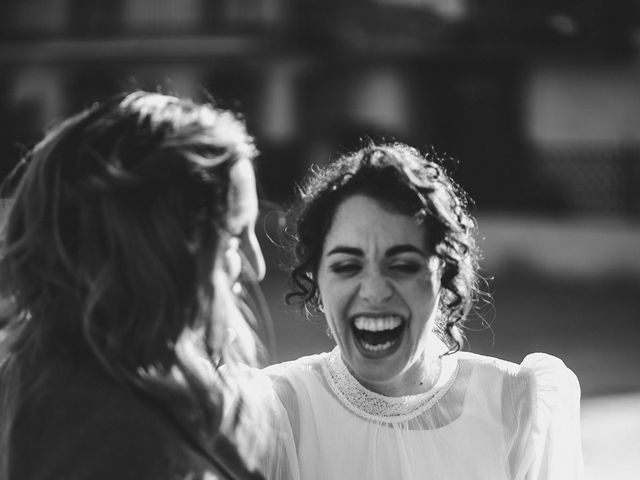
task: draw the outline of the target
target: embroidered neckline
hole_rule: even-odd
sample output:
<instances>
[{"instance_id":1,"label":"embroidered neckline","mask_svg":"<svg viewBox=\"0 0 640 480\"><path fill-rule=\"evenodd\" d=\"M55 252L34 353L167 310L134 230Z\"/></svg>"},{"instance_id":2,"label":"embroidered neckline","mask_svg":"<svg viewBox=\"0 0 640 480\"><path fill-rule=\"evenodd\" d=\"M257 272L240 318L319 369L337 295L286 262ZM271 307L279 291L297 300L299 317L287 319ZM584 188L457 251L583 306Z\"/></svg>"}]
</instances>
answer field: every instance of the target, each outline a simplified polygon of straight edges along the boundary
<instances>
[{"instance_id":1,"label":"embroidered neckline","mask_svg":"<svg viewBox=\"0 0 640 480\"><path fill-rule=\"evenodd\" d=\"M417 417L435 405L449 389L453 383L458 373L458 362L454 355L443 356L439 378L435 385L428 392L398 397L390 397L376 393L362 386L351 374L343 361L339 348L336 347L324 357L321 366L324 377L333 392L344 406L359 416L369 419L390 423L404 421Z\"/></svg>"}]
</instances>

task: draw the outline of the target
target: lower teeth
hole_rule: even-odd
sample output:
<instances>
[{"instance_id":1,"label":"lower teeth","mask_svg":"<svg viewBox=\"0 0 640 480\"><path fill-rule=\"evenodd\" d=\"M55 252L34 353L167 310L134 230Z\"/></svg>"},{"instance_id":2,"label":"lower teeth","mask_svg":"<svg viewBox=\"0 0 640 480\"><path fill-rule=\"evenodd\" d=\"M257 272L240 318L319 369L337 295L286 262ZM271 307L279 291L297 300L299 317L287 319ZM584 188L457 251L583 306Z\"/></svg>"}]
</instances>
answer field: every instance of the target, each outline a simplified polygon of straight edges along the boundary
<instances>
[{"instance_id":1,"label":"lower teeth","mask_svg":"<svg viewBox=\"0 0 640 480\"><path fill-rule=\"evenodd\" d=\"M373 345L368 343L362 342L363 347L367 350L372 351L381 351L386 349L392 346L393 342L389 341L382 344Z\"/></svg>"}]
</instances>

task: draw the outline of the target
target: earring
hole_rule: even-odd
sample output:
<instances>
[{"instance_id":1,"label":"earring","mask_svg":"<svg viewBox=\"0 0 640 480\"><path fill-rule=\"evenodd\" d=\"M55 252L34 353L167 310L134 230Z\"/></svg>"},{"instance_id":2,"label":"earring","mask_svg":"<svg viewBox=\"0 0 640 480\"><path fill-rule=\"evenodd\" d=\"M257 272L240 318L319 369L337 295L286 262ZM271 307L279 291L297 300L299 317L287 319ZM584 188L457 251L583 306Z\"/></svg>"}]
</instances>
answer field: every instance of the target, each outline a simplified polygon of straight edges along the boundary
<instances>
[{"instance_id":1,"label":"earring","mask_svg":"<svg viewBox=\"0 0 640 480\"><path fill-rule=\"evenodd\" d=\"M322 297L318 294L316 305L317 306L317 310L323 313L324 313L324 305L322 299Z\"/></svg>"},{"instance_id":2,"label":"earring","mask_svg":"<svg viewBox=\"0 0 640 480\"><path fill-rule=\"evenodd\" d=\"M328 338L335 342L335 339L330 329L331 328L327 328L325 332Z\"/></svg>"}]
</instances>

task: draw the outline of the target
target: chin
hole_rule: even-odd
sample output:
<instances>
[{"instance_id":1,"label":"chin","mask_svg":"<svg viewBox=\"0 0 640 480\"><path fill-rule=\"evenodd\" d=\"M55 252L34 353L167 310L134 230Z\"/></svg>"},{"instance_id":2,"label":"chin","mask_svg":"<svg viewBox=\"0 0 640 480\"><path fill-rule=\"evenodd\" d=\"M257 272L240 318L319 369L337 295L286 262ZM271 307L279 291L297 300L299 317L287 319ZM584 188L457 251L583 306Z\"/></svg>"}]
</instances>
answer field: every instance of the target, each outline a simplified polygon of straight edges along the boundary
<instances>
[{"instance_id":1,"label":"chin","mask_svg":"<svg viewBox=\"0 0 640 480\"><path fill-rule=\"evenodd\" d=\"M343 357L351 372L356 379L362 383L376 384L390 382L404 371L411 355L405 350L408 345L400 345L392 352L387 352L383 355L373 355L369 352L364 352L357 345L357 340L352 338L350 347L348 351L343 353Z\"/></svg>"}]
</instances>

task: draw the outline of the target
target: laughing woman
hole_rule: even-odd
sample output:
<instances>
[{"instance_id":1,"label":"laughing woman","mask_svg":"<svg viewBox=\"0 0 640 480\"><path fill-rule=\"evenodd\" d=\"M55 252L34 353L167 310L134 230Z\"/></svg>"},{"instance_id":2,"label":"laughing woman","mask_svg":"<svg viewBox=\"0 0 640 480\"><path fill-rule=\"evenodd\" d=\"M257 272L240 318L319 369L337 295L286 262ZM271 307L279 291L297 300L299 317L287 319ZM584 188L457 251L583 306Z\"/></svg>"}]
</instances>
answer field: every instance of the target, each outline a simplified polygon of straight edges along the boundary
<instances>
[{"instance_id":1,"label":"laughing woman","mask_svg":"<svg viewBox=\"0 0 640 480\"><path fill-rule=\"evenodd\" d=\"M473 238L476 223L466 210L465 196L435 160L403 144L369 146L312 175L303 191L297 224L296 265L292 272L290 299L323 312L337 345L333 351L270 367L266 370L275 385L288 426L288 441L296 453L289 460L290 477L305 479L493 479L576 479L583 478L579 423L579 384L574 374L558 358L538 353L527 356L521 365L462 351L461 327L476 297L478 251Z\"/></svg>"}]
</instances>

